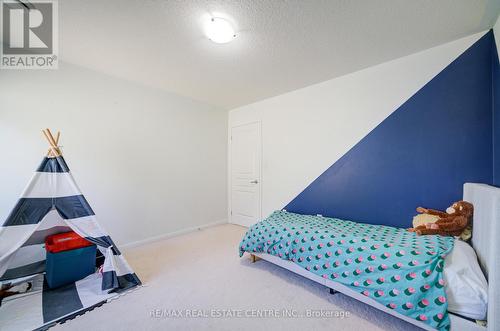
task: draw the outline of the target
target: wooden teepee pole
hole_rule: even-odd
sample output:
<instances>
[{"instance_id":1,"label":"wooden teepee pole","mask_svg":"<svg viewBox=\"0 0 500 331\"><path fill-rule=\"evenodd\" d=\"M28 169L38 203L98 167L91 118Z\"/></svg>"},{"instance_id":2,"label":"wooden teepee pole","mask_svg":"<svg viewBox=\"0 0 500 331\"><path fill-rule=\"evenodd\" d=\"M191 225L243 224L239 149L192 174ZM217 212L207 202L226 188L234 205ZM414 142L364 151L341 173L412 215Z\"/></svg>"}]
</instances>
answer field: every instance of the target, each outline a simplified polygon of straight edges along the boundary
<instances>
[{"instance_id":1,"label":"wooden teepee pole","mask_svg":"<svg viewBox=\"0 0 500 331\"><path fill-rule=\"evenodd\" d=\"M56 135L55 142L57 147L58 145L59 147L60 132L59 130ZM55 156L52 151L52 147L51 149L50 147L47 153L47 157L55 157Z\"/></svg>"},{"instance_id":2,"label":"wooden teepee pole","mask_svg":"<svg viewBox=\"0 0 500 331\"><path fill-rule=\"evenodd\" d=\"M57 145L58 143L59 138L60 134L58 134L57 143L49 129L48 128L44 130L41 130L49 143L51 151L49 157L56 157L61 156L61 152Z\"/></svg>"}]
</instances>

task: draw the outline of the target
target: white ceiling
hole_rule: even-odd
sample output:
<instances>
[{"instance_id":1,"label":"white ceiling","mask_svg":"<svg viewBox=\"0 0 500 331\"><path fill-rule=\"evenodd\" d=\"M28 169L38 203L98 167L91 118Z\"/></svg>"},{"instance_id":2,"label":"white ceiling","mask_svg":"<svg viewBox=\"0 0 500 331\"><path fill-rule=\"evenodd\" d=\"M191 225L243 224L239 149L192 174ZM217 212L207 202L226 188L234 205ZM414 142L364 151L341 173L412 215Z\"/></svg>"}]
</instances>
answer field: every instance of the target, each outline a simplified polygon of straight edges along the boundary
<instances>
[{"instance_id":1,"label":"white ceiling","mask_svg":"<svg viewBox=\"0 0 500 331\"><path fill-rule=\"evenodd\" d=\"M192 0L84 0L59 0L60 34L60 52L62 60L126 79L159 88L228 109L267 98L422 50L493 27L500 8L500 0L324 0L242 0L238 1ZM203 35L201 20L211 14L229 18L236 27L238 36L231 44L214 44Z\"/></svg>"}]
</instances>

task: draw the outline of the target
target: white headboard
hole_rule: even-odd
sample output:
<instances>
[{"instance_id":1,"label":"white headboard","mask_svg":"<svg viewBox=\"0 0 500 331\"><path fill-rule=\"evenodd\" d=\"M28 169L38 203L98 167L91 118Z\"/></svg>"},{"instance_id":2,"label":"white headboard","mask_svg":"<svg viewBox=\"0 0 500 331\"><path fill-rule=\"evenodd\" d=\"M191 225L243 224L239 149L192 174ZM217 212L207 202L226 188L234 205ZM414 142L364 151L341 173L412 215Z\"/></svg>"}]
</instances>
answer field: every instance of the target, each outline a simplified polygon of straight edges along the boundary
<instances>
[{"instance_id":1,"label":"white headboard","mask_svg":"<svg viewBox=\"0 0 500 331\"><path fill-rule=\"evenodd\" d=\"M473 204L474 208L472 244L478 256L480 264L488 281L488 330L500 330L500 188L498 188L484 184L466 183L464 186L464 194L463 199Z\"/></svg>"}]
</instances>

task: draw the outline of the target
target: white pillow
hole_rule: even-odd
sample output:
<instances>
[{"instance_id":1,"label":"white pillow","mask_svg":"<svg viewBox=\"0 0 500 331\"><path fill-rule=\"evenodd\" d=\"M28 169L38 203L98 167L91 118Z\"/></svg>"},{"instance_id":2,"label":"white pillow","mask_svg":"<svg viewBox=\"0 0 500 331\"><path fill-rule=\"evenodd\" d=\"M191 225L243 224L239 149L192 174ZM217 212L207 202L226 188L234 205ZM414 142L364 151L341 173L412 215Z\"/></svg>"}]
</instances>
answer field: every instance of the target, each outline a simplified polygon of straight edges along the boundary
<instances>
[{"instance_id":1,"label":"white pillow","mask_svg":"<svg viewBox=\"0 0 500 331\"><path fill-rule=\"evenodd\" d=\"M479 265L475 251L470 245L456 238L454 245L454 249L445 259L444 278L446 285L446 292L448 299L448 311L454 313L476 320L486 320L487 307L488 285Z\"/></svg>"}]
</instances>

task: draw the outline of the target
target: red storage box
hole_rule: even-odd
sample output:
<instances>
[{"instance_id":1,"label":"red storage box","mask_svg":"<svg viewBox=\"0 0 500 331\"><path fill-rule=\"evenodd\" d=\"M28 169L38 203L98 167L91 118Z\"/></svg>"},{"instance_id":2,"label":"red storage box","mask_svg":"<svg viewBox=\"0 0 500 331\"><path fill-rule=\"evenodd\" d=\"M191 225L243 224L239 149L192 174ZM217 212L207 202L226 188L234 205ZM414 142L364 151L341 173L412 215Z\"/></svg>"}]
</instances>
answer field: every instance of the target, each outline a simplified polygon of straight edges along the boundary
<instances>
[{"instance_id":1,"label":"red storage box","mask_svg":"<svg viewBox=\"0 0 500 331\"><path fill-rule=\"evenodd\" d=\"M85 239L81 237L75 232L71 231L71 232L62 233L53 235L47 237L45 241L45 247L48 252L54 253L71 250L85 247L93 245L92 243Z\"/></svg>"}]
</instances>

